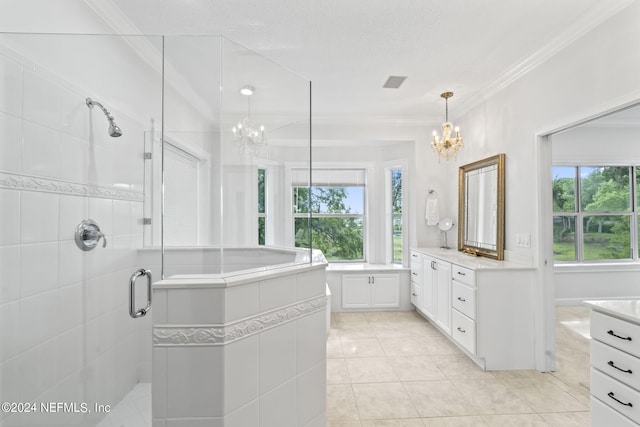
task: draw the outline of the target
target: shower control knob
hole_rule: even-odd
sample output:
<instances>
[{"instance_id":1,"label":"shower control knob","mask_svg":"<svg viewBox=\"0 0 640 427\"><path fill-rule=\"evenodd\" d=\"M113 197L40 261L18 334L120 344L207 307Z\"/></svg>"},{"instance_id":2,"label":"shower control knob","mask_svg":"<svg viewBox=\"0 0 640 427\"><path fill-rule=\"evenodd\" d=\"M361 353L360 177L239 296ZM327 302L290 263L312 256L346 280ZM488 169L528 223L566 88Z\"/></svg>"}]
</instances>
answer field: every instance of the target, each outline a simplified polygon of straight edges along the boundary
<instances>
[{"instance_id":1,"label":"shower control knob","mask_svg":"<svg viewBox=\"0 0 640 427\"><path fill-rule=\"evenodd\" d=\"M75 242L80 249L84 251L89 251L95 248L102 238L102 246L106 247L107 243L107 239L105 235L94 220L86 219L77 226L75 233Z\"/></svg>"}]
</instances>

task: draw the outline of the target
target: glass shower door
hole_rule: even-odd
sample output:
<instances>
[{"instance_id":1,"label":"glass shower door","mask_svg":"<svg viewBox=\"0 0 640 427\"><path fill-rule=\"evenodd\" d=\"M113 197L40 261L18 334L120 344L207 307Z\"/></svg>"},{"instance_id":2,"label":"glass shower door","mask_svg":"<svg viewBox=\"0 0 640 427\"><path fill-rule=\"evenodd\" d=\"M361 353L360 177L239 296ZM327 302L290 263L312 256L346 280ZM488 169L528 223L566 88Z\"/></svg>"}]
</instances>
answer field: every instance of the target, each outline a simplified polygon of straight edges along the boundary
<instances>
[{"instance_id":1,"label":"glass shower door","mask_svg":"<svg viewBox=\"0 0 640 427\"><path fill-rule=\"evenodd\" d=\"M0 402L5 402L0 413L0 426L96 426L129 420L127 425L151 425L151 313L142 316L140 310L147 307L147 277L136 277L133 310L130 299L132 273L148 269L156 279L161 277L161 247L148 236L154 220L145 210L145 187L153 179L145 153L145 134L154 133L162 121L162 38L146 37L22 34L1 34L0 39Z\"/></svg>"}]
</instances>

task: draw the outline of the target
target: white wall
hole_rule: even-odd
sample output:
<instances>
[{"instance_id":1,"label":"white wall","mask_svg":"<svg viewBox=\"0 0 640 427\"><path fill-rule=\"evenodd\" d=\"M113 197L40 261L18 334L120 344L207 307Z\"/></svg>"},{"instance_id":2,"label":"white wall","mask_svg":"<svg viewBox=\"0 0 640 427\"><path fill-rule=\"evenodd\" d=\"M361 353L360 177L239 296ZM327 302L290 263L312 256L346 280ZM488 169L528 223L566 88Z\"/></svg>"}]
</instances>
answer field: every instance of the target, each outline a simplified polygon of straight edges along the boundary
<instances>
[{"instance_id":1,"label":"white wall","mask_svg":"<svg viewBox=\"0 0 640 427\"><path fill-rule=\"evenodd\" d=\"M459 121L465 134L467 147L458 161L463 163L500 152L506 152L506 249L534 259L538 267L545 261L537 256L542 237L537 226L539 214L551 216L550 212L539 212L539 199L537 159L539 154L536 134L556 129L612 109L617 105L625 105L640 99L640 82L637 78L640 68L640 27L636 24L640 18L640 4L634 3L617 15L602 24L515 82L495 94L474 108ZM622 280L618 280L619 272L611 271L606 281L588 284L589 293L570 295L564 293L562 297L607 297L628 295L629 290ZM515 233L532 233L532 248L515 248Z\"/></svg>"}]
</instances>

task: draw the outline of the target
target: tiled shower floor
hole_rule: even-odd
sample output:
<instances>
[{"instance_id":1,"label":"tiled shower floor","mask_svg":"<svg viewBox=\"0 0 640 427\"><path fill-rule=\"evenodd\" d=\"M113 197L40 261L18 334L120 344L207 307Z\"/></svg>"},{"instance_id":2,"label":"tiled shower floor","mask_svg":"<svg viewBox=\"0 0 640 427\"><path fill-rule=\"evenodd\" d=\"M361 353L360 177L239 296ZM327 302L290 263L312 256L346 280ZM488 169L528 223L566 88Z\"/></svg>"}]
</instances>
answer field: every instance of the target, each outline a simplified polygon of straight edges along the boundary
<instances>
[{"instance_id":1,"label":"tiled shower floor","mask_svg":"<svg viewBox=\"0 0 640 427\"><path fill-rule=\"evenodd\" d=\"M139 383L116 405L98 425L97 427L151 427L151 383Z\"/></svg>"}]
</instances>

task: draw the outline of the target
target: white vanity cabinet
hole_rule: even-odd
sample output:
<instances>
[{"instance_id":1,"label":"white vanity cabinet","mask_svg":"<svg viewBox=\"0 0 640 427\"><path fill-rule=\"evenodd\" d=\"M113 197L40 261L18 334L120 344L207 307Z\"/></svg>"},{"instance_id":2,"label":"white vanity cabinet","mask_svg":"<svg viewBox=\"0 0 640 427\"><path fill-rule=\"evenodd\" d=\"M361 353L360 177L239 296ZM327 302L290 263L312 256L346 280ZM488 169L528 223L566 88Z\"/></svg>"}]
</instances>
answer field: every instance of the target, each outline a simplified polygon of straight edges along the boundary
<instances>
[{"instance_id":1,"label":"white vanity cabinet","mask_svg":"<svg viewBox=\"0 0 640 427\"><path fill-rule=\"evenodd\" d=\"M419 253L415 251L411 251L410 256L410 296L411 304L416 307L422 310L424 305L423 298L423 256Z\"/></svg>"},{"instance_id":2,"label":"white vanity cabinet","mask_svg":"<svg viewBox=\"0 0 640 427\"><path fill-rule=\"evenodd\" d=\"M433 257L425 256L423 267L425 271L424 276L424 290L425 300L429 297L432 302L432 310L431 317L440 328L447 333L450 333L451 321L451 288L450 284L451 276L451 264ZM425 311L429 308L425 303Z\"/></svg>"},{"instance_id":3,"label":"white vanity cabinet","mask_svg":"<svg viewBox=\"0 0 640 427\"><path fill-rule=\"evenodd\" d=\"M534 268L510 262L468 256L457 251L434 248L414 248L411 254L412 279L422 277L422 283L416 283L415 289L422 290L422 299L417 298L415 306L418 311L461 348L473 360L485 369L497 370L508 369L531 369L535 367L532 296ZM414 269L419 270L418 259L422 259L422 274L413 275Z\"/></svg>"},{"instance_id":4,"label":"white vanity cabinet","mask_svg":"<svg viewBox=\"0 0 640 427\"><path fill-rule=\"evenodd\" d=\"M431 256L414 251L411 251L412 302L419 311L430 319L437 323L440 328L448 333L451 325L451 288L450 284L451 276L451 264Z\"/></svg>"},{"instance_id":5,"label":"white vanity cabinet","mask_svg":"<svg viewBox=\"0 0 640 427\"><path fill-rule=\"evenodd\" d=\"M451 283L452 295L451 303L452 307L452 338L472 354L476 354L476 288L475 271L455 264L452 269Z\"/></svg>"},{"instance_id":6,"label":"white vanity cabinet","mask_svg":"<svg viewBox=\"0 0 640 427\"><path fill-rule=\"evenodd\" d=\"M358 308L397 308L400 304L400 279L399 274L387 273L373 273L371 274L343 274L342 279L342 307L347 309Z\"/></svg>"},{"instance_id":7,"label":"white vanity cabinet","mask_svg":"<svg viewBox=\"0 0 640 427\"><path fill-rule=\"evenodd\" d=\"M615 301L590 301L586 304L592 307L590 330L592 339L590 344L591 362L591 375L590 384L592 425L640 426L640 300L617 300Z\"/></svg>"}]
</instances>

